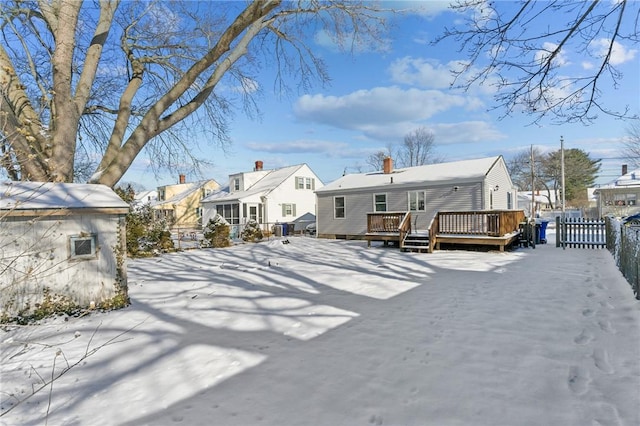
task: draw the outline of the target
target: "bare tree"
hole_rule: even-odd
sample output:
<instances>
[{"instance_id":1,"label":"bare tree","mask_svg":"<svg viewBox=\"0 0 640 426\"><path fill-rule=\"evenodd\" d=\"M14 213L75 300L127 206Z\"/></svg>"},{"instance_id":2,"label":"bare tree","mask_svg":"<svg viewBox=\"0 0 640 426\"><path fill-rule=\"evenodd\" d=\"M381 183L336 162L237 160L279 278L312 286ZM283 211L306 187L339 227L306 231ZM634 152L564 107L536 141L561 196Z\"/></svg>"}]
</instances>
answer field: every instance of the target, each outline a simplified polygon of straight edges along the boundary
<instances>
[{"instance_id":1,"label":"bare tree","mask_svg":"<svg viewBox=\"0 0 640 426\"><path fill-rule=\"evenodd\" d=\"M640 167L640 123L636 122L628 126L627 133L627 137L623 143L623 154L626 158L629 163L634 167Z\"/></svg>"},{"instance_id":2,"label":"bare tree","mask_svg":"<svg viewBox=\"0 0 640 426\"><path fill-rule=\"evenodd\" d=\"M395 158L397 149L392 143L388 143L384 150L380 150L372 154L367 158L366 163L372 170L383 170L384 159L388 157Z\"/></svg>"},{"instance_id":3,"label":"bare tree","mask_svg":"<svg viewBox=\"0 0 640 426\"><path fill-rule=\"evenodd\" d=\"M258 0L243 2L120 1L40 0L34 1L8 0L0 4L2 40L0 47L0 118L4 124L1 136L2 165L11 179L72 182L77 161L95 164L89 182L114 186L142 151L146 149L157 167L175 167L182 163L199 164L191 142L197 137L227 145L229 119L235 108L241 106L250 114L258 114L255 94L260 90L254 77L265 64L277 66L276 91L287 94L287 77L294 75L301 90L307 89L313 81L327 82L329 78L322 60L313 53L308 43L310 33L322 30L333 36L336 43L349 49L378 37L384 26L383 16L375 5L367 1L325 1L287 2L280 0Z\"/></svg>"},{"instance_id":4,"label":"bare tree","mask_svg":"<svg viewBox=\"0 0 640 426\"><path fill-rule=\"evenodd\" d=\"M435 143L435 136L431 131L424 127L420 127L405 135L403 142L397 149L397 162L400 167L410 167L440 162L443 160L439 157L434 154Z\"/></svg>"},{"instance_id":5,"label":"bare tree","mask_svg":"<svg viewBox=\"0 0 640 426\"><path fill-rule=\"evenodd\" d=\"M549 115L557 122L591 122L601 113L619 117L638 117L625 106L608 106L603 103L600 86L617 87L623 76L618 67L620 56L626 46L622 44L638 45L638 23L640 12L640 2L627 0L609 1L532 1L508 2L477 0L457 0L451 8L468 16L465 23L447 30L436 42L449 38L457 39L469 59L453 72L457 81L453 84L467 89L476 84L493 85L497 90L495 107L504 109L506 115L522 111L531 114L534 123ZM581 61L590 61L592 67L582 74L569 76L561 69L571 51L579 52Z\"/></svg>"}]
</instances>

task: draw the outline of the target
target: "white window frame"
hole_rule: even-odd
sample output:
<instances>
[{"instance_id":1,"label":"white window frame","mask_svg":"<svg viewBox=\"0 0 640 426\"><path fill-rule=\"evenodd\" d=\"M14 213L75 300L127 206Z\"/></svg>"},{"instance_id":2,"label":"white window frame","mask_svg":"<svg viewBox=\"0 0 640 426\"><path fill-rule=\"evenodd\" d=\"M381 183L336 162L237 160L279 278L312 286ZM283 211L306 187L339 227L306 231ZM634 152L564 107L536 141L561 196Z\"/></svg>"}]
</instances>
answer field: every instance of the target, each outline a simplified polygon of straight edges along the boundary
<instances>
[{"instance_id":1,"label":"white window frame","mask_svg":"<svg viewBox=\"0 0 640 426\"><path fill-rule=\"evenodd\" d=\"M408 211L417 212L426 212L426 191L421 190L419 191L410 191L407 193L408 199L408 206L407 204ZM412 195L416 196L415 197L415 207L413 210L411 207ZM422 197L422 208L420 208L420 194Z\"/></svg>"},{"instance_id":2,"label":"white window frame","mask_svg":"<svg viewBox=\"0 0 640 426\"><path fill-rule=\"evenodd\" d=\"M342 196L335 196L334 195L333 200L334 219L345 219L346 217L346 197ZM342 206L338 207L336 204L336 199L342 199ZM341 209L342 213L341 217L336 213L338 213L338 209Z\"/></svg>"},{"instance_id":3,"label":"white window frame","mask_svg":"<svg viewBox=\"0 0 640 426\"><path fill-rule=\"evenodd\" d=\"M314 179L312 178L307 177L306 179L305 177L305 188L311 190L315 189Z\"/></svg>"},{"instance_id":4,"label":"white window frame","mask_svg":"<svg viewBox=\"0 0 640 426\"><path fill-rule=\"evenodd\" d=\"M304 177L296 177L295 180L295 189L304 189Z\"/></svg>"},{"instance_id":5,"label":"white window frame","mask_svg":"<svg viewBox=\"0 0 640 426\"><path fill-rule=\"evenodd\" d=\"M80 234L78 235L73 235L69 236L69 258L73 260L88 260L97 258L97 234ZM76 254L76 242L89 242L90 246L89 253Z\"/></svg>"},{"instance_id":6,"label":"white window frame","mask_svg":"<svg viewBox=\"0 0 640 426\"><path fill-rule=\"evenodd\" d=\"M376 193L374 194L373 195L373 200L374 212L387 212L388 210L387 193ZM380 203L379 204L376 198L379 196L383 196L384 198L384 209L379 211L378 207Z\"/></svg>"}]
</instances>

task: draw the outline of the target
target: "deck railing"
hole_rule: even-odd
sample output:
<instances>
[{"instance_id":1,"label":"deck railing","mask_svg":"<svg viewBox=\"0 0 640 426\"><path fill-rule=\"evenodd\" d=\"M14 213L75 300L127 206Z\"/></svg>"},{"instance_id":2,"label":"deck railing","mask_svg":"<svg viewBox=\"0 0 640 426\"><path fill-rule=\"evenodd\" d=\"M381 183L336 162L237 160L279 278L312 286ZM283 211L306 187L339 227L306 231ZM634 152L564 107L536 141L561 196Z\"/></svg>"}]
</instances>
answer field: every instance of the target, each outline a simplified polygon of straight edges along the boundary
<instances>
[{"instance_id":1,"label":"deck railing","mask_svg":"<svg viewBox=\"0 0 640 426\"><path fill-rule=\"evenodd\" d=\"M408 212L376 212L376 213L367 213L367 233L393 232L398 233L400 230L400 226L407 213ZM409 227L410 225L410 219L409 221Z\"/></svg>"},{"instance_id":2,"label":"deck railing","mask_svg":"<svg viewBox=\"0 0 640 426\"><path fill-rule=\"evenodd\" d=\"M525 217L523 210L489 210L485 211L474 211L438 212L436 219L432 224L432 230L436 234L483 236L494 236L498 237L506 235L519 229L519 223L523 221Z\"/></svg>"}]
</instances>

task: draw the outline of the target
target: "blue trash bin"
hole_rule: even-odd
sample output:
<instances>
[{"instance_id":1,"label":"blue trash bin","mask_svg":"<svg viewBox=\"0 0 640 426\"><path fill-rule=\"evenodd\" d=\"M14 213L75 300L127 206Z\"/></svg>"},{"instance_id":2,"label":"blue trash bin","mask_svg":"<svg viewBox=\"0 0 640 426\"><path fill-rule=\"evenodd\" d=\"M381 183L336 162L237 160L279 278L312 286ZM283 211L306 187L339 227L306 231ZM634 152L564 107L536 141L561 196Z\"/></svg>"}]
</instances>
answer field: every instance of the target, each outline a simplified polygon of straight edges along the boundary
<instances>
[{"instance_id":1,"label":"blue trash bin","mask_svg":"<svg viewBox=\"0 0 640 426\"><path fill-rule=\"evenodd\" d=\"M540 231L539 229L540 234L539 236L541 245L542 244L546 244L547 243L546 234L546 229L549 222L548 220L543 220L541 221L540 222Z\"/></svg>"},{"instance_id":2,"label":"blue trash bin","mask_svg":"<svg viewBox=\"0 0 640 426\"><path fill-rule=\"evenodd\" d=\"M283 236L287 236L288 234L288 227L289 229L288 223L283 223L282 226L282 234Z\"/></svg>"}]
</instances>

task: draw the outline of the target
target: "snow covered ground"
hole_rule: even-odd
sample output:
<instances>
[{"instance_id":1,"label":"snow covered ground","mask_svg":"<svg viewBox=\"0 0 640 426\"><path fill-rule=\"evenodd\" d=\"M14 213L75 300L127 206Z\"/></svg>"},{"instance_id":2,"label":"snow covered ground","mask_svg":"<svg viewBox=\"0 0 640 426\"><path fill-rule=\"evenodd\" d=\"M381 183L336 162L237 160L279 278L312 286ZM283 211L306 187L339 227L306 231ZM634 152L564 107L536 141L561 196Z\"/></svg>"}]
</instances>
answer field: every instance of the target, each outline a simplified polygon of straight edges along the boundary
<instances>
[{"instance_id":1,"label":"snow covered ground","mask_svg":"<svg viewBox=\"0 0 640 426\"><path fill-rule=\"evenodd\" d=\"M606 250L558 249L550 244L504 252L439 251L433 254L403 253L396 249L378 246L367 249L365 242L318 240L306 237L289 237L290 245L277 240L222 249L195 250L129 262L131 307L106 314L96 313L79 318L56 318L36 326L14 327L2 332L0 383L0 425L332 425L488 425L576 425L640 425L640 306Z\"/></svg>"}]
</instances>

